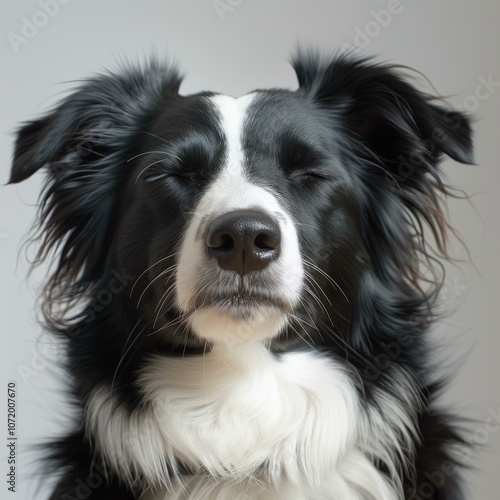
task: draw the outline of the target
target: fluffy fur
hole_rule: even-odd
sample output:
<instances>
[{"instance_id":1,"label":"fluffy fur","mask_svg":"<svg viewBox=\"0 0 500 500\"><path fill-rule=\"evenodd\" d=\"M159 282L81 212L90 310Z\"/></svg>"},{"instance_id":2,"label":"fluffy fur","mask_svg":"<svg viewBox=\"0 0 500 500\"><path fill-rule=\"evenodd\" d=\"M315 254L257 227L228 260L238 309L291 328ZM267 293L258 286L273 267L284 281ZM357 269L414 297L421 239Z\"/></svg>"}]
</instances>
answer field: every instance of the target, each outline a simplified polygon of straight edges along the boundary
<instances>
[{"instance_id":1,"label":"fluffy fur","mask_svg":"<svg viewBox=\"0 0 500 500\"><path fill-rule=\"evenodd\" d=\"M178 91L181 79L176 70L153 61L141 68L128 68L89 79L48 114L19 128L10 182L20 182L45 166L47 173L37 226L41 240L38 262L53 254L57 259L44 293L45 326L64 342L72 395L80 412L71 432L49 446L50 474L60 477L51 499L203 499L372 500L462 499L455 452L461 441L450 417L436 407L437 384L427 334L441 280L428 239L433 234L438 253L446 259L447 226L442 201L448 191L438 165L444 154L462 163L473 163L470 119L417 90L398 68L344 55L329 60L302 52L293 60L299 83L297 90L258 90L237 99L207 92L183 97Z\"/></svg>"}]
</instances>

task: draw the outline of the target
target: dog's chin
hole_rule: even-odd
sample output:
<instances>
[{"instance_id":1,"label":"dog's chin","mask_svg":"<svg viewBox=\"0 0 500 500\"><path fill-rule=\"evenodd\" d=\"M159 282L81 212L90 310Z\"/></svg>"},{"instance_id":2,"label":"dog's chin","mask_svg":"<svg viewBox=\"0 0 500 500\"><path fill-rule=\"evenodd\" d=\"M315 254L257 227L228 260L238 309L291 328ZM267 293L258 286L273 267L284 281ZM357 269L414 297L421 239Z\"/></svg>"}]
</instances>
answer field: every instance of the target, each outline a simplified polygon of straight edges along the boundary
<instances>
[{"instance_id":1,"label":"dog's chin","mask_svg":"<svg viewBox=\"0 0 500 500\"><path fill-rule=\"evenodd\" d=\"M287 313L272 303L257 303L253 301L243 302L233 299L229 299L225 302L199 308L190 314L189 323L192 331L200 338L211 342L232 345L240 345L269 339L278 336L287 323Z\"/></svg>"}]
</instances>

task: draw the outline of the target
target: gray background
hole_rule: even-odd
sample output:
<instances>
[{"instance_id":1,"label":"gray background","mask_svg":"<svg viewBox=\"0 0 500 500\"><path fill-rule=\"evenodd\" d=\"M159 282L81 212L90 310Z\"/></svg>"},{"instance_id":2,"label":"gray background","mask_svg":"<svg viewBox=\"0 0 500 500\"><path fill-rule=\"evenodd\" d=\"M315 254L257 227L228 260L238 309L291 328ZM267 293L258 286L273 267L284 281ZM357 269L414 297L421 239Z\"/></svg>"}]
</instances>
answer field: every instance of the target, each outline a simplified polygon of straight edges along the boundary
<instances>
[{"instance_id":1,"label":"gray background","mask_svg":"<svg viewBox=\"0 0 500 500\"><path fill-rule=\"evenodd\" d=\"M498 24L500 9L496 1L388 1L268 1L264 0L178 1L67 1L45 18L40 1L3 1L0 19L2 70L0 98L2 102L0 121L1 183L7 182L14 129L21 121L32 118L55 102L74 81L100 69L114 67L122 57L139 59L153 51L176 59L187 75L180 91L214 90L236 96L257 87L274 86L296 87L295 78L287 59L298 41L332 52L342 45L360 46L363 53L379 55L384 60L408 65L421 71L450 102L473 113L476 119L477 166L462 166L448 160L444 166L451 183L469 193L472 201L450 200L450 218L467 243L473 265L460 245L453 245L453 255L466 261L449 267L442 302L455 312L436 327L436 352L442 369L455 372L444 401L454 406L457 414L477 420L469 425L468 437L483 447L464 459L477 470L468 471L470 499L498 499L500 424L490 417L500 412L499 375L500 342L498 334L499 296L499 169L497 163L500 91L500 77ZM17 496L8 493L2 478L0 498L45 498L34 479L29 445L61 429L69 410L60 391L64 377L57 369L57 350L49 337L41 335L35 319L34 296L46 269L40 269L26 280L28 265L22 243L35 216L35 204L41 183L41 173L19 186L0 186L0 319L2 336L1 353L1 414L5 416L6 381L17 380L18 388L19 479ZM11 39L26 32L27 22L39 24L17 48ZM7 467L3 442L0 454L1 478ZM390 8L398 13L380 16L375 13ZM480 84L486 80L493 81L489 90Z\"/></svg>"}]
</instances>

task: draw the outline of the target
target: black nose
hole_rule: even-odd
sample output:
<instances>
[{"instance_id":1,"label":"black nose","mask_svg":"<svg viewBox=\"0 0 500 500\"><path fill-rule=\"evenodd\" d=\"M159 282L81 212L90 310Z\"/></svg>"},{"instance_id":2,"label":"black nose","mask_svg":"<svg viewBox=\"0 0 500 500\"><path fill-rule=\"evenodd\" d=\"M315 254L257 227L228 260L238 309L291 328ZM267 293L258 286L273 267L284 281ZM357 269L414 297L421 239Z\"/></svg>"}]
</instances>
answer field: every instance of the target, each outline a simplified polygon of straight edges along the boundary
<instances>
[{"instance_id":1,"label":"black nose","mask_svg":"<svg viewBox=\"0 0 500 500\"><path fill-rule=\"evenodd\" d=\"M209 227L206 240L208 253L216 258L221 269L237 271L241 276L251 271L257 271L264 268L279 256L281 237L279 225L270 217L262 212L251 210L239 210L227 213L215 219Z\"/></svg>"}]
</instances>

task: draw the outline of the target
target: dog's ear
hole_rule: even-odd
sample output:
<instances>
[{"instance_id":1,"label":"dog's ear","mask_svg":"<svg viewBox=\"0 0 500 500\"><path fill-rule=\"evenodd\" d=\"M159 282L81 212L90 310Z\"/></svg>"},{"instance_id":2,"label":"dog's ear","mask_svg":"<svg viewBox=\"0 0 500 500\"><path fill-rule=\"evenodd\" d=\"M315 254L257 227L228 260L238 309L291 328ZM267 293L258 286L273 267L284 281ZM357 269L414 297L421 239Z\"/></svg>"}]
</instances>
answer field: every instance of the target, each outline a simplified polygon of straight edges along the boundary
<instances>
[{"instance_id":1,"label":"dog's ear","mask_svg":"<svg viewBox=\"0 0 500 500\"><path fill-rule=\"evenodd\" d=\"M427 223L433 233L438 249L447 258L446 239L448 226L442 206L440 194L448 194L449 190L445 184L439 166L443 153L461 163L473 163L472 131L469 118L463 113L448 108L432 97L419 91L399 67L374 63L371 59L347 55L337 56L333 61L326 61L316 54L300 54L292 61L300 84L299 91L312 100L331 122L343 147L344 157L349 158L349 166L358 171L361 180L360 191L361 218L367 243L378 262L377 267L386 273L393 269L392 277L405 276L414 284L421 278L417 263L422 256L429 256L422 224Z\"/></svg>"},{"instance_id":2,"label":"dog's ear","mask_svg":"<svg viewBox=\"0 0 500 500\"><path fill-rule=\"evenodd\" d=\"M404 176L409 165L421 166L436 163L442 153L461 163L473 163L472 133L469 118L463 113L435 104L432 97L419 92L402 74L395 66L377 64L366 58L359 58L345 55L328 62L313 54L298 54L293 63L301 88L318 101L331 108L339 120L338 125L345 128L383 162L384 166L397 176Z\"/></svg>"},{"instance_id":3,"label":"dog's ear","mask_svg":"<svg viewBox=\"0 0 500 500\"><path fill-rule=\"evenodd\" d=\"M127 68L116 74L110 73L94 77L86 81L45 116L22 126L17 132L10 182L17 183L29 177L44 166L48 170L40 204L40 233L43 241L37 260L43 259L49 251L61 245L60 260L51 281L52 288L86 287L99 273L105 261L104 247L108 236L109 223L130 156L130 147L141 132L146 129L158 104L177 94L181 79L175 70L153 61L141 68Z\"/></svg>"},{"instance_id":4,"label":"dog's ear","mask_svg":"<svg viewBox=\"0 0 500 500\"><path fill-rule=\"evenodd\" d=\"M176 95L182 79L174 69L162 67L159 63L153 60L147 67L139 69L126 69L118 74L111 73L90 78L78 89L57 105L55 109L44 117L27 123L20 128L17 133L10 179L9 183L17 183L29 177L43 166L54 167L57 162L65 160L80 160L87 164L90 155L94 161L94 153L103 148L113 152L121 148L147 117L155 102L170 95ZM75 168L75 165L70 161L63 168Z\"/></svg>"}]
</instances>

